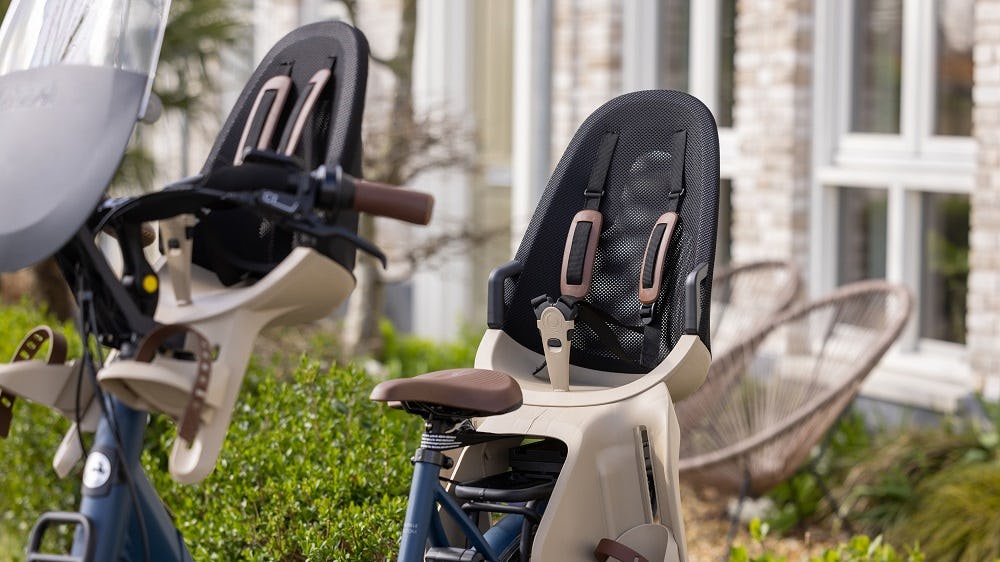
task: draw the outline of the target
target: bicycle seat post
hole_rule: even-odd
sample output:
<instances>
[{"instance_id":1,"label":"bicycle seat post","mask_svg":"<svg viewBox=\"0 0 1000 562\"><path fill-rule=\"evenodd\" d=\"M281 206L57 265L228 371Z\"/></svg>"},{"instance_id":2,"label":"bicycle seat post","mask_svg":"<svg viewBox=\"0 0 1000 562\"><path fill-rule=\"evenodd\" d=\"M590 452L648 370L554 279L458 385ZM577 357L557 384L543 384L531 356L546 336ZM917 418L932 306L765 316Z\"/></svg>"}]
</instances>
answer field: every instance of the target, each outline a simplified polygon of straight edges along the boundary
<instances>
[{"instance_id":1,"label":"bicycle seat post","mask_svg":"<svg viewBox=\"0 0 1000 562\"><path fill-rule=\"evenodd\" d=\"M413 478L407 505L406 522L402 533L399 560L423 560L429 528L434 520L432 516L435 506L435 492L439 486L438 479L442 468L449 469L453 466L453 460L441 451L450 447L443 441L450 441L454 437L446 436L445 431L454 424L429 416L425 421L425 429L420 444L411 460L414 466ZM432 531L443 535L443 529L440 529L440 520Z\"/></svg>"}]
</instances>

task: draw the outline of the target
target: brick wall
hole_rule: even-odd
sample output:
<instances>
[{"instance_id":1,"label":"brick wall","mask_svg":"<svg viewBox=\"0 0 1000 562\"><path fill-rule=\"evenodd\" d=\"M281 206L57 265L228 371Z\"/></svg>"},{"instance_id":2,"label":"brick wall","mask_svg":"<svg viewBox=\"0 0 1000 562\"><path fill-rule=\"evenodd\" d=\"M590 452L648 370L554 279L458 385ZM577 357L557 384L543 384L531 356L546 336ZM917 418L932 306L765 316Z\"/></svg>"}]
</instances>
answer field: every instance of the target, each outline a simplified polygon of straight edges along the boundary
<instances>
[{"instance_id":1,"label":"brick wall","mask_svg":"<svg viewBox=\"0 0 1000 562\"><path fill-rule=\"evenodd\" d=\"M996 392L994 385L1000 383L1000 282L1000 0L976 0L975 29L973 112L974 137L978 146L977 178L971 196L970 266L967 321L967 342L971 366L974 373L989 382L986 390Z\"/></svg>"},{"instance_id":2,"label":"brick wall","mask_svg":"<svg viewBox=\"0 0 1000 562\"><path fill-rule=\"evenodd\" d=\"M621 93L622 83L622 10L620 2L612 0L555 0L553 4L552 73L552 166L554 167L579 125L596 109L605 102Z\"/></svg>"},{"instance_id":3,"label":"brick wall","mask_svg":"<svg viewBox=\"0 0 1000 562\"><path fill-rule=\"evenodd\" d=\"M811 136L812 6L808 0L740 0L737 5L736 34L734 122L742 161L733 180L732 254L734 261L742 262L762 258L794 259L805 272L808 266L809 236L808 228Z\"/></svg>"}]
</instances>

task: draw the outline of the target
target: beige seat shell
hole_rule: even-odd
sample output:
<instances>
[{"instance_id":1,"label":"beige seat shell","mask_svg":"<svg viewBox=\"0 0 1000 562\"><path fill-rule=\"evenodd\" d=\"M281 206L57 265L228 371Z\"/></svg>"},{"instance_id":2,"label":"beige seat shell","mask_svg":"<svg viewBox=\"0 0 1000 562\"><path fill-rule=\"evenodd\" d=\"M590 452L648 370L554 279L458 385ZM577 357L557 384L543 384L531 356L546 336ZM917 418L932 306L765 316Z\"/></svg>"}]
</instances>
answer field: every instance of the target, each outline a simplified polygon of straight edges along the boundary
<instances>
[{"instance_id":1,"label":"beige seat shell","mask_svg":"<svg viewBox=\"0 0 1000 562\"><path fill-rule=\"evenodd\" d=\"M482 432L556 438L567 445L568 455L535 537L545 537L545 541L535 541L531 560L592 561L594 548L600 538L614 538L655 562L687 561L676 464L669 460L678 456L680 432L674 410L674 397L692 393L703 381L712 357L697 335L684 335L664 361L647 374L606 373L571 365L569 392L554 392L548 381L531 375L544 357L519 345L503 331L492 329L485 333L476 357L475 368L507 372L522 389L524 405L509 413L475 420L476 429ZM463 448L448 478L458 481L471 481L506 469L506 451L520 440L514 437ZM651 492L643 451L644 441L651 453L653 481ZM460 540L460 531L449 521L444 521L450 540ZM615 386L607 386L608 379L621 382Z\"/></svg>"},{"instance_id":2,"label":"beige seat shell","mask_svg":"<svg viewBox=\"0 0 1000 562\"><path fill-rule=\"evenodd\" d=\"M298 247L266 276L253 284L241 287L224 287L213 273L196 266L191 267L189 289L180 292L190 298L178 299L169 267L160 267L161 292L155 319L162 324L185 324L203 334L218 351L212 367L200 428L192 443L177 438L171 451L169 469L174 479L182 483L195 483L204 479L214 468L223 444L256 337L264 327L279 325L293 325L322 318L343 302L355 285L353 274L341 265L310 248ZM188 401L196 376L196 362L158 356L151 362L121 360L107 364L98 374L98 383L134 408L161 412L179 420Z\"/></svg>"}]
</instances>

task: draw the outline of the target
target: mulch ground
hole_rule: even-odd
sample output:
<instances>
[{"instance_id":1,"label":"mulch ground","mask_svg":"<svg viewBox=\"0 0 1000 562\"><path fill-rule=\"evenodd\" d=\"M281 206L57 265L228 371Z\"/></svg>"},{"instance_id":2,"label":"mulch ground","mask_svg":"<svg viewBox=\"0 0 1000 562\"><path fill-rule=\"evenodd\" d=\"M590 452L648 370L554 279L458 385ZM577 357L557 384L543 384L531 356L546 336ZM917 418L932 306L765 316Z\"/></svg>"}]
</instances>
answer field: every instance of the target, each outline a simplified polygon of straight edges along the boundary
<instances>
[{"instance_id":1,"label":"mulch ground","mask_svg":"<svg viewBox=\"0 0 1000 562\"><path fill-rule=\"evenodd\" d=\"M713 490L699 490L697 494L690 487L682 485L682 508L684 515L689 557L692 562L718 562L723 560L727 534L731 525L726 506L733 500ZM826 549L847 538L833 536L830 529L811 528L788 534L784 537L770 536L765 539L764 546L770 551L781 556L785 556L791 562L808 561L810 556L819 556ZM760 553L760 545L753 545L746 525L742 525L733 544L746 546L751 555Z\"/></svg>"}]
</instances>

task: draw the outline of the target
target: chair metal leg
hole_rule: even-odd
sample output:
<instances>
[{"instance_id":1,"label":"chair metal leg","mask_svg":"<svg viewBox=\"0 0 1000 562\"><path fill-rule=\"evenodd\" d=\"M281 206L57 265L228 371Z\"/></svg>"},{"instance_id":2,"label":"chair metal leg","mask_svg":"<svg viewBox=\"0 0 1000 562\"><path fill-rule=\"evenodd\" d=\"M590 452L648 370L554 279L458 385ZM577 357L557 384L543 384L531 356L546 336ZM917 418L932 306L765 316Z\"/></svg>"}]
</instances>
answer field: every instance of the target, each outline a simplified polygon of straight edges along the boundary
<instances>
[{"instance_id":1,"label":"chair metal leg","mask_svg":"<svg viewBox=\"0 0 1000 562\"><path fill-rule=\"evenodd\" d=\"M825 499L830 505L834 515L842 525L849 535L854 535L855 531L846 516L841 515L840 507L835 498L816 468L815 462L811 462L807 467L807 471L814 479Z\"/></svg>"},{"instance_id":2,"label":"chair metal leg","mask_svg":"<svg viewBox=\"0 0 1000 562\"><path fill-rule=\"evenodd\" d=\"M741 487L736 509L732 515L730 521L730 527L726 539L726 547L721 559L722 562L727 562L739 527L739 522L743 506L749 491L751 480L751 476L749 470L744 470L744 478Z\"/></svg>"},{"instance_id":3,"label":"chair metal leg","mask_svg":"<svg viewBox=\"0 0 1000 562\"><path fill-rule=\"evenodd\" d=\"M825 499L829 504L835 516L849 534L853 536L856 533L846 516L841 516L840 506L827 486L818 470L818 465L819 461L827 451L834 435L842 422L846 419L852 408L846 407L838 416L821 443L818 451L808 463L806 470L814 479Z\"/></svg>"}]
</instances>

